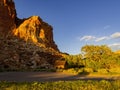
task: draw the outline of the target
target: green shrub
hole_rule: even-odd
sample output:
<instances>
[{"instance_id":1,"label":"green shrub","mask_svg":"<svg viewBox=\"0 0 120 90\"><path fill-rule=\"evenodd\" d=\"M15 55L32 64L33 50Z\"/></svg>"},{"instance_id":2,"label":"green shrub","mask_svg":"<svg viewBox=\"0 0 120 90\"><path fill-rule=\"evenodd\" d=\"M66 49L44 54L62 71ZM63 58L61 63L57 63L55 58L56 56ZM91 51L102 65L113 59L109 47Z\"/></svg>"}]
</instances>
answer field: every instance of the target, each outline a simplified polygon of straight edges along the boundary
<instances>
[{"instance_id":1,"label":"green shrub","mask_svg":"<svg viewBox=\"0 0 120 90\"><path fill-rule=\"evenodd\" d=\"M115 68L109 69L109 72L114 73L120 73L120 67Z\"/></svg>"},{"instance_id":2,"label":"green shrub","mask_svg":"<svg viewBox=\"0 0 120 90\"><path fill-rule=\"evenodd\" d=\"M97 72L103 74L105 74L109 72L107 69L98 69Z\"/></svg>"},{"instance_id":3,"label":"green shrub","mask_svg":"<svg viewBox=\"0 0 120 90\"><path fill-rule=\"evenodd\" d=\"M71 68L69 69L63 70L64 73L74 74L78 74L77 70L75 68Z\"/></svg>"},{"instance_id":4,"label":"green shrub","mask_svg":"<svg viewBox=\"0 0 120 90\"><path fill-rule=\"evenodd\" d=\"M66 81L50 82L28 82L30 83L26 82L22 83L8 82L0 82L0 90L120 90L120 80L112 81L108 81L104 80L98 81L92 80L94 81L90 80L86 81L85 80L81 81L83 80L78 80L76 81Z\"/></svg>"},{"instance_id":5,"label":"green shrub","mask_svg":"<svg viewBox=\"0 0 120 90\"><path fill-rule=\"evenodd\" d=\"M92 68L84 68L84 71L87 72L91 73L94 72Z\"/></svg>"}]
</instances>

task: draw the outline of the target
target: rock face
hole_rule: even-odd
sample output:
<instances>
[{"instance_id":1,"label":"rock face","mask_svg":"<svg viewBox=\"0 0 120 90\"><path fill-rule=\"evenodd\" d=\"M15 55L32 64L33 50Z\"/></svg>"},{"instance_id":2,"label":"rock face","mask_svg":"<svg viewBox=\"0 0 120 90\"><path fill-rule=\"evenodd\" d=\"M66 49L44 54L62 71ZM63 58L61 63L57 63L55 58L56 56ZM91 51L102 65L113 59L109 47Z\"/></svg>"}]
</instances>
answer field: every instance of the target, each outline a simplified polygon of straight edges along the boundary
<instances>
[{"instance_id":1,"label":"rock face","mask_svg":"<svg viewBox=\"0 0 120 90\"><path fill-rule=\"evenodd\" d=\"M16 16L16 12L14 2L11 0L0 0L0 35L6 36L9 32L10 33L14 28L15 30L16 25L15 22Z\"/></svg>"},{"instance_id":2,"label":"rock face","mask_svg":"<svg viewBox=\"0 0 120 90\"><path fill-rule=\"evenodd\" d=\"M0 41L3 41L1 42L0 43L0 71L1 69L4 70L26 70L40 68L52 69L53 67L53 65L54 61L62 57L61 56L61 55L55 51L53 51L48 48L42 48L31 42L27 42L27 44L25 41L18 38L18 39L15 37L13 37L9 39L4 39L0 37Z\"/></svg>"},{"instance_id":3,"label":"rock face","mask_svg":"<svg viewBox=\"0 0 120 90\"><path fill-rule=\"evenodd\" d=\"M24 19L19 19L17 16L14 3L13 0L0 0L0 69L13 69L17 70L22 69L27 69L44 68L53 68L53 65L54 61L59 59L62 57L61 54L58 49L56 44L54 43L53 36L53 31L52 33L53 28L49 24L45 22L38 16L34 16Z\"/></svg>"},{"instance_id":4,"label":"rock face","mask_svg":"<svg viewBox=\"0 0 120 90\"><path fill-rule=\"evenodd\" d=\"M48 24L42 21L42 19L38 16L33 16L29 18L24 20L21 20L22 23L19 25L18 24L18 28L13 31L13 33L14 35L19 37L20 38L24 39L26 41L31 41L37 44L39 44L39 46L44 47L48 47L52 48L56 50L58 50L58 49L53 40L53 34L52 30L53 30L52 26L51 26ZM19 21L20 23L20 20Z\"/></svg>"},{"instance_id":5,"label":"rock face","mask_svg":"<svg viewBox=\"0 0 120 90\"><path fill-rule=\"evenodd\" d=\"M17 16L15 6L13 0L0 0L0 35L3 36L8 36L6 35L11 34L19 37L20 38L25 40L26 41L33 41L33 43L36 43L43 47L52 48L56 50L58 50L57 45L54 43L53 38L52 26L51 26L48 24L42 21L42 19L38 16L33 16L26 19L21 19L17 18Z\"/></svg>"}]
</instances>

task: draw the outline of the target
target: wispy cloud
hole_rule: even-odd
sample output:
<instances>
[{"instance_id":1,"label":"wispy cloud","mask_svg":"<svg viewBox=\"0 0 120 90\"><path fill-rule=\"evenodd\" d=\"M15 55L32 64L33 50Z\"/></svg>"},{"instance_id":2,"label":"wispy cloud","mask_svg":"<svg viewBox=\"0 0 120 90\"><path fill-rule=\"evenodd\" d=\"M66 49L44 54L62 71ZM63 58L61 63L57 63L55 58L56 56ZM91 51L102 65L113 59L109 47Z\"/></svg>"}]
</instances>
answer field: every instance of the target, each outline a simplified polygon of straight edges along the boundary
<instances>
[{"instance_id":1,"label":"wispy cloud","mask_svg":"<svg viewBox=\"0 0 120 90\"><path fill-rule=\"evenodd\" d=\"M108 45L111 47L116 46L120 46L120 43L116 43Z\"/></svg>"},{"instance_id":2,"label":"wispy cloud","mask_svg":"<svg viewBox=\"0 0 120 90\"><path fill-rule=\"evenodd\" d=\"M103 29L109 29L111 26L110 25L106 25L106 27L105 25Z\"/></svg>"},{"instance_id":3,"label":"wispy cloud","mask_svg":"<svg viewBox=\"0 0 120 90\"><path fill-rule=\"evenodd\" d=\"M114 38L120 38L120 32L115 32L117 33L114 33L109 37Z\"/></svg>"},{"instance_id":4,"label":"wispy cloud","mask_svg":"<svg viewBox=\"0 0 120 90\"><path fill-rule=\"evenodd\" d=\"M110 38L106 36L98 38L97 37L95 41L97 42L105 40L108 40Z\"/></svg>"},{"instance_id":5,"label":"wispy cloud","mask_svg":"<svg viewBox=\"0 0 120 90\"><path fill-rule=\"evenodd\" d=\"M107 46L109 46L109 47L115 50L119 50L120 48L120 43L114 43Z\"/></svg>"},{"instance_id":6,"label":"wispy cloud","mask_svg":"<svg viewBox=\"0 0 120 90\"><path fill-rule=\"evenodd\" d=\"M99 42L104 40L108 40L120 38L120 32L116 32L108 36L98 37L97 37L90 35L86 35L78 39L80 39L80 41L87 41L94 40L95 42Z\"/></svg>"},{"instance_id":7,"label":"wispy cloud","mask_svg":"<svg viewBox=\"0 0 120 90\"><path fill-rule=\"evenodd\" d=\"M97 37L91 36L82 36L84 37L80 38L80 41L84 40L87 41L95 39Z\"/></svg>"},{"instance_id":8,"label":"wispy cloud","mask_svg":"<svg viewBox=\"0 0 120 90\"><path fill-rule=\"evenodd\" d=\"M116 32L112 34L111 35L99 37L91 35L86 35L78 39L81 41L87 41L85 42L90 41L88 42L92 41L93 42L94 40L94 43L105 41L106 43L106 45L108 45L111 49L115 51L116 50L120 50L120 42L118 42L119 40L117 39L120 39L120 32ZM115 43L109 44L107 44L107 42L111 43L109 42L114 42ZM108 39L109 41L107 41ZM115 39L115 40L114 41L114 39ZM112 41L110 41L110 40L111 40Z\"/></svg>"}]
</instances>

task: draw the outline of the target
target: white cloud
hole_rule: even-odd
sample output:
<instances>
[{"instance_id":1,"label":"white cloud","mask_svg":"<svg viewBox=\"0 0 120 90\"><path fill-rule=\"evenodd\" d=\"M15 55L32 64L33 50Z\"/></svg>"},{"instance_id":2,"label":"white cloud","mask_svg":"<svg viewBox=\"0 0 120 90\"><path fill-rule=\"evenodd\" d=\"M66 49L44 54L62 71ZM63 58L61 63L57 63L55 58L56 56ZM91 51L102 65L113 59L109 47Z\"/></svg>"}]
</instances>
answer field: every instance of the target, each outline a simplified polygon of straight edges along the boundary
<instances>
[{"instance_id":1,"label":"white cloud","mask_svg":"<svg viewBox=\"0 0 120 90\"><path fill-rule=\"evenodd\" d=\"M120 32L115 32L117 33L114 33L109 37L114 38L120 38Z\"/></svg>"},{"instance_id":2,"label":"white cloud","mask_svg":"<svg viewBox=\"0 0 120 90\"><path fill-rule=\"evenodd\" d=\"M82 36L84 37L80 38L80 41L84 40L87 41L95 39L97 37L91 36Z\"/></svg>"},{"instance_id":3,"label":"white cloud","mask_svg":"<svg viewBox=\"0 0 120 90\"><path fill-rule=\"evenodd\" d=\"M87 36L82 36L84 37L80 38L80 41L84 40L87 41L93 40L97 42L105 40L108 40L110 38L106 36L98 38L97 38L94 36L89 36L91 35Z\"/></svg>"},{"instance_id":4,"label":"white cloud","mask_svg":"<svg viewBox=\"0 0 120 90\"><path fill-rule=\"evenodd\" d=\"M99 42L105 40L109 40L117 38L120 38L120 32L116 32L108 36L98 37L97 37L90 35L86 35L78 39L81 41L88 41L92 40L96 42Z\"/></svg>"},{"instance_id":5,"label":"white cloud","mask_svg":"<svg viewBox=\"0 0 120 90\"><path fill-rule=\"evenodd\" d=\"M120 48L120 43L113 43L115 44L111 44L108 46L112 47L119 46Z\"/></svg>"},{"instance_id":6,"label":"white cloud","mask_svg":"<svg viewBox=\"0 0 120 90\"><path fill-rule=\"evenodd\" d=\"M120 43L114 43L109 45L108 46L114 50L119 50L120 48Z\"/></svg>"},{"instance_id":7,"label":"white cloud","mask_svg":"<svg viewBox=\"0 0 120 90\"><path fill-rule=\"evenodd\" d=\"M108 40L110 38L106 36L98 38L97 37L95 41L97 42L105 40Z\"/></svg>"},{"instance_id":8,"label":"white cloud","mask_svg":"<svg viewBox=\"0 0 120 90\"><path fill-rule=\"evenodd\" d=\"M103 27L105 28L103 29L108 29L112 26L109 25L107 25Z\"/></svg>"}]
</instances>

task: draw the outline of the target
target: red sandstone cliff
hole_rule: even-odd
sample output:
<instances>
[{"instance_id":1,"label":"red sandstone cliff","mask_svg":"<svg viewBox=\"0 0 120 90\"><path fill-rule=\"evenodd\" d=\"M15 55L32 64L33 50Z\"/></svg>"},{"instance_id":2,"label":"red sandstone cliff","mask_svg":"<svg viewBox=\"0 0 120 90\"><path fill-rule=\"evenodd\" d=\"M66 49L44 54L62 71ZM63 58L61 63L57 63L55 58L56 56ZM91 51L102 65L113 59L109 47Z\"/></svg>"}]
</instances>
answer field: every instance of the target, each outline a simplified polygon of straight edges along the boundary
<instances>
[{"instance_id":1,"label":"red sandstone cliff","mask_svg":"<svg viewBox=\"0 0 120 90\"><path fill-rule=\"evenodd\" d=\"M30 17L24 20L22 20L22 24L21 22L19 26L17 26L17 27L14 31L13 29L13 33L14 35L19 37L20 38L24 39L26 41L31 41L36 44L42 47L48 48L52 48L58 51L58 49L55 43L54 42L53 37L53 33L52 29L53 30L52 26L51 26L45 22L38 16L34 16Z\"/></svg>"},{"instance_id":2,"label":"red sandstone cliff","mask_svg":"<svg viewBox=\"0 0 120 90\"><path fill-rule=\"evenodd\" d=\"M48 47L52 48L56 50L58 50L58 49L55 43L54 44L53 35L52 29L53 30L52 26L51 26L45 22L38 16L33 16L26 19L21 19L17 18L17 16L14 3L13 0L0 0L0 35L7 36L9 34L11 34L19 37L20 38L24 39L26 41L33 41L33 43L36 43L43 47L49 48Z\"/></svg>"},{"instance_id":3,"label":"red sandstone cliff","mask_svg":"<svg viewBox=\"0 0 120 90\"><path fill-rule=\"evenodd\" d=\"M17 16L15 6L13 0L0 0L0 68L4 70L5 69L20 69L37 68L42 67L49 68L50 68L54 65L52 65L56 59L61 58L61 55L58 49L56 44L54 43L53 36L53 30L52 26L45 22L38 16L34 16L24 19L19 19Z\"/></svg>"},{"instance_id":4,"label":"red sandstone cliff","mask_svg":"<svg viewBox=\"0 0 120 90\"><path fill-rule=\"evenodd\" d=\"M14 28L15 30L16 25L15 22L16 16L16 12L14 2L11 0L0 0L0 35L3 35L4 36L11 32Z\"/></svg>"}]
</instances>

